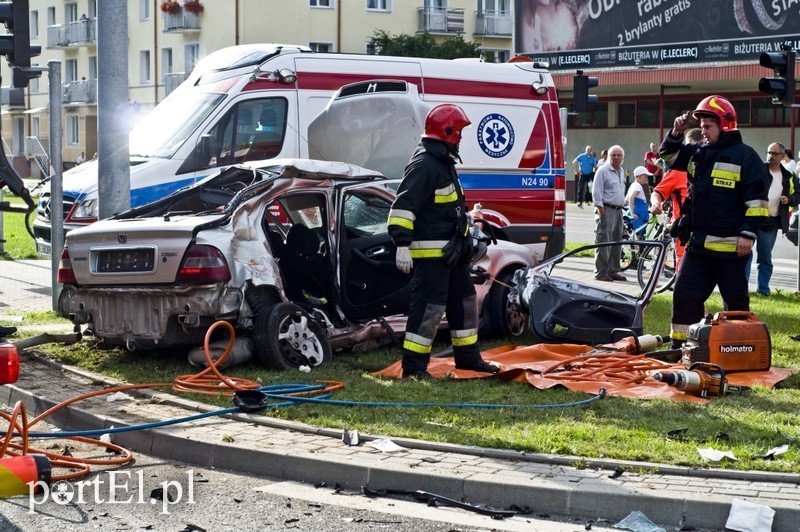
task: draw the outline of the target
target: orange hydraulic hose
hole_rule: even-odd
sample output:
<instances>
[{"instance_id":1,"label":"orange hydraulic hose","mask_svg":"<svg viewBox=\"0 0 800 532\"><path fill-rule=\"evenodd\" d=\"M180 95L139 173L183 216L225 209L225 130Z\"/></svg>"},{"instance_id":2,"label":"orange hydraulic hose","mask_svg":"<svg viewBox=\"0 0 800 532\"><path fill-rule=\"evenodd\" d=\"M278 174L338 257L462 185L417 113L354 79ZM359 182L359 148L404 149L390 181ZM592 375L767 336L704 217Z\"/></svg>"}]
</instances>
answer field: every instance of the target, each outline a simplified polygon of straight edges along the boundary
<instances>
[{"instance_id":1,"label":"orange hydraulic hose","mask_svg":"<svg viewBox=\"0 0 800 532\"><path fill-rule=\"evenodd\" d=\"M208 367L197 374L179 376L171 383L159 383L127 384L89 392L66 400L50 408L29 422L25 405L20 400L16 403L11 414L0 411L0 416L10 424L0 446L0 458L7 455L16 456L27 454L43 454L50 459L51 467L67 469L66 473L59 475L52 475L52 481L68 480L82 477L90 472L89 465L123 465L133 460L133 454L128 450L115 444L96 439L79 436L67 437L66 439L102 447L119 455L102 459L68 456L30 447L28 435L30 428L54 413L76 402L101 395L123 391L139 389L171 386L175 391L217 396L222 395L233 395L234 391L260 388L260 384L249 380L230 377L223 375L218 368L232 350L235 339L235 330L229 322L218 321L209 328L204 339L204 350ZM210 339L212 332L219 327L225 327L229 334L229 342L224 352L216 362L211 359ZM315 381L326 385L321 389L304 392L296 392L288 395L313 395L324 394L344 387L344 382L319 380ZM11 440L20 439L20 444Z\"/></svg>"}]
</instances>

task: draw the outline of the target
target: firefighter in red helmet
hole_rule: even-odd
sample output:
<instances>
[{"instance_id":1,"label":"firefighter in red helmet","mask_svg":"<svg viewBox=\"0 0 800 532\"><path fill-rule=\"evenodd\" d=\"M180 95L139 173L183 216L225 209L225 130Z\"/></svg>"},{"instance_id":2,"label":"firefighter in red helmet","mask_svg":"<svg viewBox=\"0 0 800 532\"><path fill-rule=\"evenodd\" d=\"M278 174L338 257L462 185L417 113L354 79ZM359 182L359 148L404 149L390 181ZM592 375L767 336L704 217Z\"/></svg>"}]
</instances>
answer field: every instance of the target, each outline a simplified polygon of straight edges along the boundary
<instances>
[{"instance_id":1,"label":"firefighter in red helmet","mask_svg":"<svg viewBox=\"0 0 800 532\"><path fill-rule=\"evenodd\" d=\"M727 99L717 94L702 100L692 114L701 124L703 142L683 144L683 132L691 126L690 112L677 117L672 128L661 144L660 155L670 168L688 172L689 196L682 210L688 218L689 239L674 287L672 314L672 332L673 348L685 341L689 326L703 318L705 301L717 286L729 310L749 310L748 280L745 272L759 227L767 215L766 167L755 151L744 143L738 129L735 109Z\"/></svg>"},{"instance_id":2,"label":"firefighter in red helmet","mask_svg":"<svg viewBox=\"0 0 800 532\"><path fill-rule=\"evenodd\" d=\"M427 370L432 344L442 317L446 311L456 368L496 374L499 368L482 360L478 344L478 310L476 294L468 269L472 256L472 244L468 234L469 226L464 194L455 168L463 129L471 123L464 112L458 105L442 104L431 109L426 118L424 134L404 171L404 175L388 217L388 231L397 247L396 266L407 275L413 269L411 303L404 340L402 365L404 378L430 378Z\"/></svg>"}]
</instances>

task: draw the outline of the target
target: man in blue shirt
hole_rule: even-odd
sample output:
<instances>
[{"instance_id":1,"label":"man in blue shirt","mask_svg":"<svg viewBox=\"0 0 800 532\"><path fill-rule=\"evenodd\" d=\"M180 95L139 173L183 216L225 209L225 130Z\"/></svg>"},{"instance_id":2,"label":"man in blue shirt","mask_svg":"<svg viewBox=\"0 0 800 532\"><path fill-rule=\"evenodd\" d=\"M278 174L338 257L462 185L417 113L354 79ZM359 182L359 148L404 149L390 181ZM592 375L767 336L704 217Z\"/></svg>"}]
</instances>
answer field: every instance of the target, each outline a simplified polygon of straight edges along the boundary
<instances>
[{"instance_id":1,"label":"man in blue shirt","mask_svg":"<svg viewBox=\"0 0 800 532\"><path fill-rule=\"evenodd\" d=\"M573 165L576 172L580 172L581 176L579 182L578 193L577 195L578 207L582 207L584 201L588 202L586 196L589 184L594 178L594 174L596 163L596 159L593 154L591 146L586 146L585 151L573 160Z\"/></svg>"}]
</instances>

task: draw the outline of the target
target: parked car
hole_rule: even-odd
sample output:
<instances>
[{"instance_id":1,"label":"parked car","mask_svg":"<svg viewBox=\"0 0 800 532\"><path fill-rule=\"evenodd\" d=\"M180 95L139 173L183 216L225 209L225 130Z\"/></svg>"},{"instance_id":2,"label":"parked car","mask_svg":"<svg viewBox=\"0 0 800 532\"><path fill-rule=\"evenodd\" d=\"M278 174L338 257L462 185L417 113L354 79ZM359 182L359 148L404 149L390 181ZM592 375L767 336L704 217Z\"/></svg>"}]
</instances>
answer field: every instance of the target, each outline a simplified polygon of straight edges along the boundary
<instances>
[{"instance_id":1,"label":"parked car","mask_svg":"<svg viewBox=\"0 0 800 532\"><path fill-rule=\"evenodd\" d=\"M658 286L667 253L667 243L663 241L640 240L607 243L583 246L516 273L512 282L514 287L510 295L510 304L517 305L530 316L530 329L534 337L541 342L589 344L609 343L619 339L613 329L630 329L638 336L643 334L643 314ZM621 245L640 247L640 255L648 254L655 257L648 282L642 290L637 282L608 284L595 281L590 267L582 267L577 261L591 261L587 258L582 259L578 256L598 248Z\"/></svg>"},{"instance_id":2,"label":"parked car","mask_svg":"<svg viewBox=\"0 0 800 532\"><path fill-rule=\"evenodd\" d=\"M59 302L59 313L77 324L88 324L99 339L131 349L193 345L202 342L207 327L217 320L230 321L241 335L253 337L257 359L274 368L313 366L331 360L332 351L347 348L366 348L391 341L385 317L400 315L408 311L411 277L395 269L395 248L387 232L386 220L398 183L375 172L344 163L295 159L255 162L229 168L169 196L68 233L58 277L64 285ZM534 264L533 253L526 247L498 240L473 264L474 280L482 310L482 331L513 336L523 334L528 319L508 298L513 272ZM394 318L390 321L401 331L405 321Z\"/></svg>"}]
</instances>

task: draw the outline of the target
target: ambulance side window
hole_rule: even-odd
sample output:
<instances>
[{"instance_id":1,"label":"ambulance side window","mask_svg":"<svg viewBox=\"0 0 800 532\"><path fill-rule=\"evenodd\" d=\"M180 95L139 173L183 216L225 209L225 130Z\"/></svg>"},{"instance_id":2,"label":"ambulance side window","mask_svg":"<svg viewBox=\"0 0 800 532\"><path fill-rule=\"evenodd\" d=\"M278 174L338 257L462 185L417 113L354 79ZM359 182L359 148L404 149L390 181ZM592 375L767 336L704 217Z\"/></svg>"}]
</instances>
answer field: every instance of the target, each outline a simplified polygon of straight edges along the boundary
<instances>
[{"instance_id":1,"label":"ambulance side window","mask_svg":"<svg viewBox=\"0 0 800 532\"><path fill-rule=\"evenodd\" d=\"M220 167L243 162L276 157L281 151L286 128L287 102L285 98L272 97L242 101L238 103L219 120L208 133L211 138L209 160L197 162L198 168L211 167ZM196 156L191 158L192 162L200 158ZM184 167L183 171L190 171Z\"/></svg>"}]
</instances>

